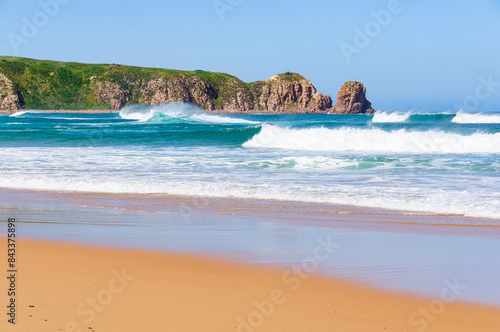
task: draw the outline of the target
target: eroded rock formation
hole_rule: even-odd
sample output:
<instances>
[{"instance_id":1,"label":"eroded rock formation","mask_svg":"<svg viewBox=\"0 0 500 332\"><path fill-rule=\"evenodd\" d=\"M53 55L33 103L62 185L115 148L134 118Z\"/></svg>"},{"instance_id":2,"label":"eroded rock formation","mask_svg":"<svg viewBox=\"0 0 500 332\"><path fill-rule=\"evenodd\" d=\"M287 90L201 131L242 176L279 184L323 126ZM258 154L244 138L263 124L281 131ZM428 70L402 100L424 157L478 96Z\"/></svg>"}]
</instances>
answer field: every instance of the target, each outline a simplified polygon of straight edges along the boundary
<instances>
[{"instance_id":1,"label":"eroded rock formation","mask_svg":"<svg viewBox=\"0 0 500 332\"><path fill-rule=\"evenodd\" d=\"M188 102L214 113L270 113L274 114L295 113L337 113L341 114L372 113L371 103L366 99L366 90L362 83L356 82L348 82L344 84L337 95L337 103L332 107L332 96L319 93L310 81L296 73L287 73L276 75L266 80L247 83L232 75L199 70L191 71L135 67L112 64L94 65L90 64L58 62L0 56L0 109L15 111L23 108L64 110L87 109L109 109L118 110L129 104L146 104L155 105L172 102Z\"/></svg>"},{"instance_id":2,"label":"eroded rock formation","mask_svg":"<svg viewBox=\"0 0 500 332\"><path fill-rule=\"evenodd\" d=\"M4 75L0 72L0 110L8 110L15 111L21 109L21 97L20 99L21 94L19 92L16 88L12 81L11 81Z\"/></svg>"},{"instance_id":3,"label":"eroded rock formation","mask_svg":"<svg viewBox=\"0 0 500 332\"><path fill-rule=\"evenodd\" d=\"M355 114L366 113L370 114L375 113L371 106L371 104L366 98L366 89L362 83L354 81L350 81L343 84L340 90L337 95L337 100L336 104L332 107L332 113L341 114Z\"/></svg>"}]
</instances>

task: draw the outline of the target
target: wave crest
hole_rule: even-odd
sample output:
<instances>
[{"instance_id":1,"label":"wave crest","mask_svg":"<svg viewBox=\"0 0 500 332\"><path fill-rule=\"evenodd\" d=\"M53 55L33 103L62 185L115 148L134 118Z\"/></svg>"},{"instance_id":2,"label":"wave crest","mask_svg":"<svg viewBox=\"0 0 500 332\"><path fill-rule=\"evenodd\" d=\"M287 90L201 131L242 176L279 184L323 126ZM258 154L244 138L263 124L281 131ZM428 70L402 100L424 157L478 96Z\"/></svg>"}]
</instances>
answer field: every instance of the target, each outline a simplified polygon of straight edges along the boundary
<instances>
[{"instance_id":1,"label":"wave crest","mask_svg":"<svg viewBox=\"0 0 500 332\"><path fill-rule=\"evenodd\" d=\"M37 113L39 112L29 110L25 110L23 111L19 111L9 115L9 117L18 117L28 113Z\"/></svg>"},{"instance_id":2,"label":"wave crest","mask_svg":"<svg viewBox=\"0 0 500 332\"><path fill-rule=\"evenodd\" d=\"M500 114L496 114L474 113L467 113L460 111L456 115L452 120L453 123L466 124L489 124L500 123Z\"/></svg>"},{"instance_id":3,"label":"wave crest","mask_svg":"<svg viewBox=\"0 0 500 332\"><path fill-rule=\"evenodd\" d=\"M119 112L119 116L124 119L133 120L137 120L140 122L177 122L181 121L190 122L218 123L223 124L259 124L261 123L237 118L208 114L204 113L203 109L188 103L168 103L156 106L132 105L125 107Z\"/></svg>"},{"instance_id":4,"label":"wave crest","mask_svg":"<svg viewBox=\"0 0 500 332\"><path fill-rule=\"evenodd\" d=\"M500 133L491 134L481 133L475 133L471 135L463 135L432 130L424 131L409 131L402 129L395 131L386 131L379 129L362 129L345 127L337 129L319 128L297 129L285 128L264 124L260 132L242 146L248 148L271 148L312 151L330 151L343 152L347 151L362 152L407 153L435 153L478 154L485 153L496 154L500 153Z\"/></svg>"},{"instance_id":5,"label":"wave crest","mask_svg":"<svg viewBox=\"0 0 500 332\"><path fill-rule=\"evenodd\" d=\"M373 117L372 122L377 123L388 123L403 122L408 121L411 115L411 113L409 112L402 114L395 112L380 111L376 111L376 112Z\"/></svg>"}]
</instances>

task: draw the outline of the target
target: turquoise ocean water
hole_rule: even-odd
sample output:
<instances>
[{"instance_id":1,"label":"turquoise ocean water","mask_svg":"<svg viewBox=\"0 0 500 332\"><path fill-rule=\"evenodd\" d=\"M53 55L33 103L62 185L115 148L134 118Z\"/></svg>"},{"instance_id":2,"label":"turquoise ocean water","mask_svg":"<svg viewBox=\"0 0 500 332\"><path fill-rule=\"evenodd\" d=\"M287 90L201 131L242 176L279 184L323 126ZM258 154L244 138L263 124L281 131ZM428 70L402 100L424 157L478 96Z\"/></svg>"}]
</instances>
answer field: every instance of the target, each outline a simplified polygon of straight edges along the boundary
<instances>
[{"instance_id":1,"label":"turquoise ocean water","mask_svg":"<svg viewBox=\"0 0 500 332\"><path fill-rule=\"evenodd\" d=\"M378 112L374 115L223 115L207 114L188 104L170 104L155 107L137 106L127 107L118 113L102 114L51 114L32 111L0 116L0 187L11 188L114 193L145 193L274 199L319 202L491 218L500 218L500 113L470 114L465 113L423 114Z\"/></svg>"}]
</instances>

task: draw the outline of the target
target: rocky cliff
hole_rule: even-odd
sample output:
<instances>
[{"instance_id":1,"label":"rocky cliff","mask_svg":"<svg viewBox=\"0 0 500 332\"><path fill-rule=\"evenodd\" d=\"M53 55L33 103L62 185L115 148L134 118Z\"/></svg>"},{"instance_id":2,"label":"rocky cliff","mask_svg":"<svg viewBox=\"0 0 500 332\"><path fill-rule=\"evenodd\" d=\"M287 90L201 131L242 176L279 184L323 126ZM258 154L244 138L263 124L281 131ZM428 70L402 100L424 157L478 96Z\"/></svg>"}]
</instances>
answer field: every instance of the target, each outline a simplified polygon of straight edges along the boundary
<instances>
[{"instance_id":1,"label":"rocky cliff","mask_svg":"<svg viewBox=\"0 0 500 332\"><path fill-rule=\"evenodd\" d=\"M0 109L13 110L17 110L21 109L21 105L22 103L18 89L14 86L13 82L9 80L6 76L0 73Z\"/></svg>"},{"instance_id":2,"label":"rocky cliff","mask_svg":"<svg viewBox=\"0 0 500 332\"><path fill-rule=\"evenodd\" d=\"M214 113L342 113L371 112L370 104L364 96L366 90L361 83L349 82L343 86L337 97L337 103L332 109L332 98L318 92L309 80L298 74L289 72L277 75L266 80L246 83L232 75L202 71L185 71L125 66L110 64L89 64L46 61L13 57L0 57L0 109L8 109L14 111L20 109L63 109L68 110L109 109L118 110L128 104L147 104L156 105L171 102L188 102Z\"/></svg>"},{"instance_id":3,"label":"rocky cliff","mask_svg":"<svg viewBox=\"0 0 500 332\"><path fill-rule=\"evenodd\" d=\"M372 108L370 102L366 98L366 89L362 83L353 81L348 82L344 83L337 95L337 102L333 107L331 113L340 114L355 114L366 113L371 114L375 112Z\"/></svg>"}]
</instances>

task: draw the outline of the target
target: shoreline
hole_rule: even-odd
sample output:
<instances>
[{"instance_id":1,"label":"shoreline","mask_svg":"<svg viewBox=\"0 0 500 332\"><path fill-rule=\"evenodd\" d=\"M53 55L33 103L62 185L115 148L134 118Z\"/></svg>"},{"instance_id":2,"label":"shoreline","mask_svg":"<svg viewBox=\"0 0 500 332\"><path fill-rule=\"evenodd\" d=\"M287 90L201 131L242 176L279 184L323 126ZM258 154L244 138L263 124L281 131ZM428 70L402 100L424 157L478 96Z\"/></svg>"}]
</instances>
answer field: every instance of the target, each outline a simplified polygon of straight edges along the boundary
<instances>
[{"instance_id":1,"label":"shoreline","mask_svg":"<svg viewBox=\"0 0 500 332\"><path fill-rule=\"evenodd\" d=\"M5 197L12 197L4 202L31 203L51 203L64 205L116 209L131 212L147 213L235 215L257 217L267 217L279 219L291 219L300 222L313 222L319 218L325 222L329 221L357 227L361 225L371 228L385 229L389 231L406 230L415 230L430 227L438 233L449 234L482 235L500 238L500 218L473 217L456 214L443 214L425 211L399 210L374 207L339 204L286 200L228 197L221 197L186 195L179 195L148 193L112 193L4 188L0 187L0 192Z\"/></svg>"},{"instance_id":2,"label":"shoreline","mask_svg":"<svg viewBox=\"0 0 500 332\"><path fill-rule=\"evenodd\" d=\"M441 299L427 299L395 292L378 290L359 283L310 275L301 279L298 274L274 268L227 262L203 256L87 246L51 241L30 240L21 238L18 242L19 274L23 276L19 288L17 315L18 323L12 331L104 331L108 332L119 331L246 331L416 331L425 327L427 331L497 331L500 327L500 308L452 301L452 291ZM7 241L2 237L0 244L5 247ZM2 279L0 287L5 288L7 283ZM0 326L8 326L4 318ZM426 309L428 320L421 312Z\"/></svg>"},{"instance_id":3,"label":"shoreline","mask_svg":"<svg viewBox=\"0 0 500 332\"><path fill-rule=\"evenodd\" d=\"M407 214L403 211L385 211L355 207L285 201L228 199L178 196L134 194L100 194L57 192L10 191L0 190L0 196L5 197L0 204L0 214L18 219L21 235L27 238L109 247L199 254L245 264L250 263L286 268L298 263L313 252L320 239L335 241L341 249L319 265L316 274L336 278L347 278L385 289L406 292L429 297L437 296L444 279L457 278L464 281L469 289L460 299L467 302L500 305L500 301L490 291L496 288L500 271L494 258L490 253L500 250L500 226L497 220L485 220L446 215ZM6 231L0 228L0 235Z\"/></svg>"}]
</instances>

